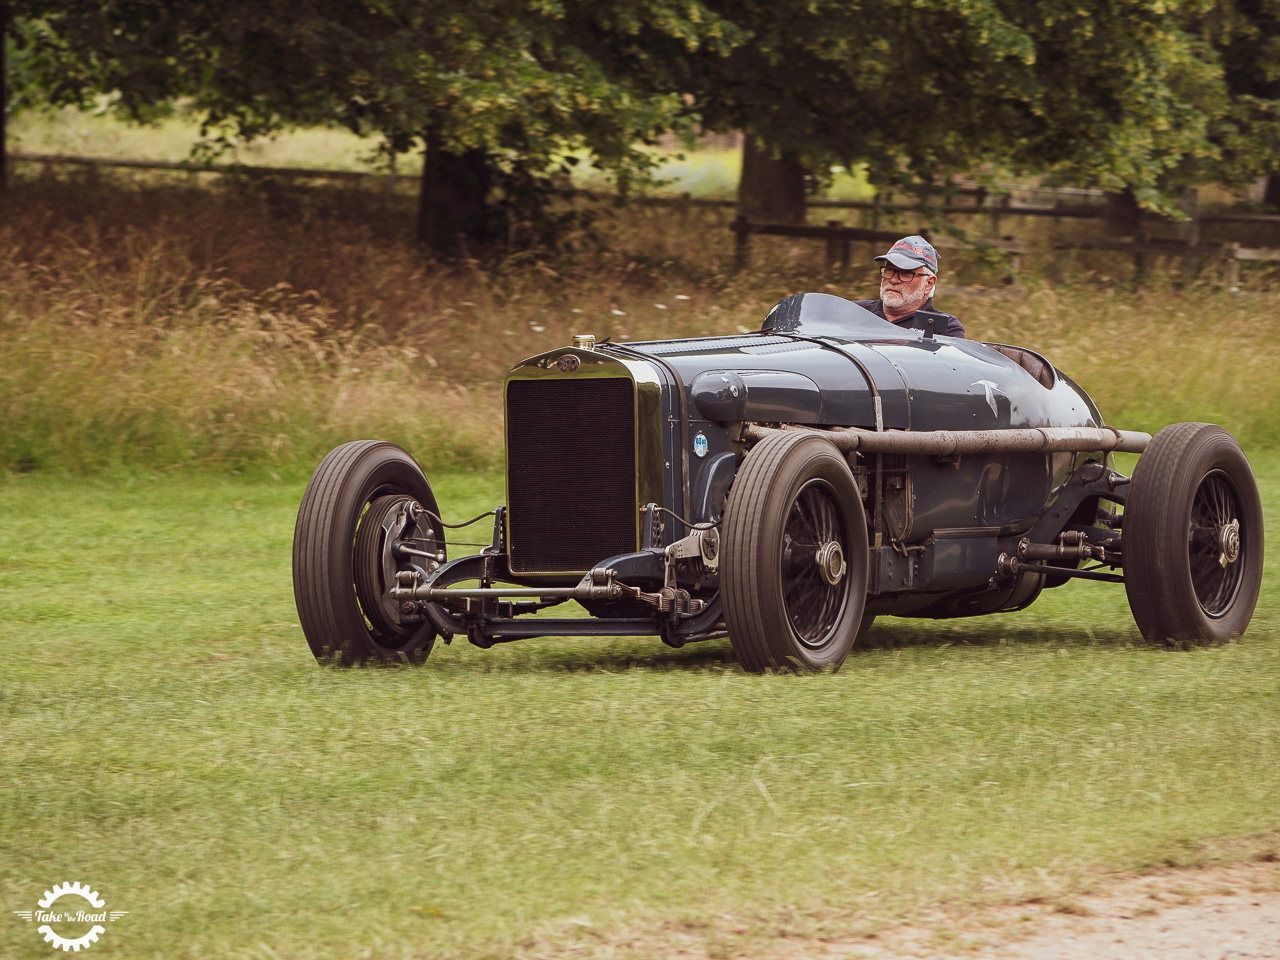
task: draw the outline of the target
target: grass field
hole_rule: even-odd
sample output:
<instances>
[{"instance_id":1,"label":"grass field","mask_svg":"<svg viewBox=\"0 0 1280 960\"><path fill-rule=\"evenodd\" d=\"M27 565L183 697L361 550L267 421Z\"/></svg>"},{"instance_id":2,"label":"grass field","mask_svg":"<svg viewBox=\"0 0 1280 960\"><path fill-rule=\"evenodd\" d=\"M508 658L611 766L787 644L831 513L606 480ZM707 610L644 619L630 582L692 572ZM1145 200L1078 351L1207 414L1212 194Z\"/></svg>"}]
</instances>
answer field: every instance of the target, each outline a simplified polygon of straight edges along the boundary
<instances>
[{"instance_id":1,"label":"grass field","mask_svg":"<svg viewBox=\"0 0 1280 960\"><path fill-rule=\"evenodd\" d=\"M129 910L93 947L95 957L472 958L547 955L654 956L677 935L720 957L747 955L777 934L853 936L937 905L1067 893L1107 870L1211 859L1221 838L1242 838L1230 855L1273 853L1280 812L1280 625L1275 550L1254 627L1240 644L1176 654L1141 644L1118 586L1077 584L1050 593L1024 614L940 623L882 619L838 675L760 678L741 674L725 641L671 651L654 640L533 640L481 652L460 641L436 650L423 670L332 670L313 663L293 613L288 554L301 481L178 472L83 479L30 474L0 481L0 639L7 658L0 686L0 897L8 910L30 909L52 883L82 880L101 892L111 910ZM500 475L452 473L436 483L447 517L468 516L499 501ZM32 923L0 922L0 956L49 956ZM1272 530L1280 519L1280 456L1255 459Z\"/></svg>"},{"instance_id":2,"label":"grass field","mask_svg":"<svg viewBox=\"0 0 1280 960\"><path fill-rule=\"evenodd\" d=\"M495 958L557 955L653 958L679 939L715 957L748 956L778 934L854 936L939 905L1066 894L1108 870L1280 852L1280 626L1275 550L1253 627L1242 643L1175 654L1142 644L1119 586L1079 583L1049 593L1024 614L943 623L882 619L838 675L760 678L742 674L726 641L671 651L655 640L533 640L480 652L461 641L438 647L423 670L337 671L316 666L297 626L288 571L292 525L307 473L330 445L365 435L400 441L428 467L447 518L473 516L501 499L500 382L510 364L587 332L633 340L755 330L773 302L800 290L871 296L870 250L846 276L826 273L819 244L760 242L752 271L736 275L723 218L658 210L609 211L554 251L436 263L410 241L411 208L392 192L306 189L231 179L209 188L162 177L61 177L24 168L0 204L0 638L7 660L0 678L0 895L9 910L30 910L53 883L85 881L127 916L106 930L93 956L177 958ZM1235 431L1254 460L1271 529L1280 521L1280 290L1261 270L1233 290L1211 271L1186 284L1159 276L1138 290L1101 272L1053 285L1032 274L1007 287L998 272L949 261L937 305L964 318L971 336L1037 348L1083 385L1118 427L1152 430L1175 420L1215 420ZM0 921L0 957L49 956L33 923ZM250 162L356 163L333 143L319 141ZM168 128L120 150L156 156L173 147ZM717 190L725 167L688 168Z\"/></svg>"}]
</instances>

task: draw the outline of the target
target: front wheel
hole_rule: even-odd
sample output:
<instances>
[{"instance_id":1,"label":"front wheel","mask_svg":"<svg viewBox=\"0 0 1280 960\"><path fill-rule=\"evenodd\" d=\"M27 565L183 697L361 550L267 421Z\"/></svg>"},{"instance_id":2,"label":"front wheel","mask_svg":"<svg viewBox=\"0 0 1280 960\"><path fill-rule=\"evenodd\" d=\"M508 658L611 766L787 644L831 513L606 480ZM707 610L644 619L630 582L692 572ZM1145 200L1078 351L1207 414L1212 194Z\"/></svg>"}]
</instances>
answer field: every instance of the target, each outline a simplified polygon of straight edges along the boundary
<instances>
[{"instance_id":1,"label":"front wheel","mask_svg":"<svg viewBox=\"0 0 1280 960\"><path fill-rule=\"evenodd\" d=\"M1126 500L1123 527L1123 553L1126 592L1135 621L1146 640L1178 646L1215 644L1242 635L1250 622L1260 592L1264 547L1262 511L1257 485L1248 462L1234 438L1225 429L1208 423L1179 423L1160 430L1136 465Z\"/></svg>"},{"instance_id":2,"label":"front wheel","mask_svg":"<svg viewBox=\"0 0 1280 960\"><path fill-rule=\"evenodd\" d=\"M839 667L851 649L863 618L869 557L867 528L859 490L847 463L834 446L821 437L796 433L768 437L750 451L732 486L725 509L721 585L726 625L739 662L748 673L790 667L808 671Z\"/></svg>"},{"instance_id":3,"label":"front wheel","mask_svg":"<svg viewBox=\"0 0 1280 960\"><path fill-rule=\"evenodd\" d=\"M299 621L315 658L347 665L374 662L421 664L432 649L436 632L429 621L416 614L402 615L397 603L388 596L399 567L409 568L395 548L398 543L443 561L445 548L438 507L424 474L409 454L394 444L377 441L355 441L336 448L323 459L308 484L297 518L293 549L293 582Z\"/></svg>"}]
</instances>

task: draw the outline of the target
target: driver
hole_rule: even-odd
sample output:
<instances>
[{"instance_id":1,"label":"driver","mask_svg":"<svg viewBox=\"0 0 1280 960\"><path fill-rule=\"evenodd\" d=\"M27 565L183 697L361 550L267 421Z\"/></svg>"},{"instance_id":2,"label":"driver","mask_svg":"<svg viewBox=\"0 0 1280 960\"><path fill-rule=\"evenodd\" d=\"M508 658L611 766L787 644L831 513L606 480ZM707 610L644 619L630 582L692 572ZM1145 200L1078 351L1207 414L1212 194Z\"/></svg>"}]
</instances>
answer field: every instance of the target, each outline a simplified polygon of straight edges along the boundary
<instances>
[{"instance_id":1,"label":"driver","mask_svg":"<svg viewBox=\"0 0 1280 960\"><path fill-rule=\"evenodd\" d=\"M858 305L899 326L911 327L917 310L935 311L932 296L937 284L938 254L934 247L922 237L913 235L897 240L887 253L874 259L882 263L881 274L880 299L853 301ZM941 314L948 320L945 335L964 338L964 327L957 318L948 314Z\"/></svg>"}]
</instances>

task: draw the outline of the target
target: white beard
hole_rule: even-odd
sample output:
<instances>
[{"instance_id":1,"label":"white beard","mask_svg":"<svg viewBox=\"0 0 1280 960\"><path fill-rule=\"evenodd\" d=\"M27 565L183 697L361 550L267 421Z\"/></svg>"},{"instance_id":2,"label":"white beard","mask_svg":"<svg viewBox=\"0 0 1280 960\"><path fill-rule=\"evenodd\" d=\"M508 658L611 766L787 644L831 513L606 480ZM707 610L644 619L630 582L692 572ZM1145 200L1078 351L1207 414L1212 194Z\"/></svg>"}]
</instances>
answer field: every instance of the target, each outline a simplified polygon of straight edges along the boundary
<instances>
[{"instance_id":1,"label":"white beard","mask_svg":"<svg viewBox=\"0 0 1280 960\"><path fill-rule=\"evenodd\" d=\"M919 309L928 300L928 292L927 287L908 296L901 289L890 286L886 281L882 281L880 293L883 304L894 311L915 310Z\"/></svg>"}]
</instances>

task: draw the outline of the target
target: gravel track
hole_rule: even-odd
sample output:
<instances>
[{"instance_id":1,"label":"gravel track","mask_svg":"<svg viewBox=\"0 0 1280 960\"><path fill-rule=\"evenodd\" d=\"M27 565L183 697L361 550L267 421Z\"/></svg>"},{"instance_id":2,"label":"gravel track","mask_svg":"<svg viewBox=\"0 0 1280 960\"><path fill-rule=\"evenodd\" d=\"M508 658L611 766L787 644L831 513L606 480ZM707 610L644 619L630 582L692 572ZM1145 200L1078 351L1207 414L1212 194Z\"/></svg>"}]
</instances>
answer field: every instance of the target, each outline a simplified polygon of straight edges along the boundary
<instances>
[{"instance_id":1,"label":"gravel track","mask_svg":"<svg viewBox=\"0 0 1280 960\"><path fill-rule=\"evenodd\" d=\"M1271 860L1199 869L1171 870L1147 876L1107 878L1091 893L1050 900L989 908L968 915L940 914L924 921L887 930L874 937L836 943L787 943L762 955L779 960L854 958L935 958L960 956L996 960L1221 960L1243 958L1280 959L1280 864Z\"/></svg>"}]
</instances>

